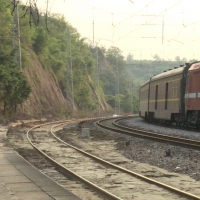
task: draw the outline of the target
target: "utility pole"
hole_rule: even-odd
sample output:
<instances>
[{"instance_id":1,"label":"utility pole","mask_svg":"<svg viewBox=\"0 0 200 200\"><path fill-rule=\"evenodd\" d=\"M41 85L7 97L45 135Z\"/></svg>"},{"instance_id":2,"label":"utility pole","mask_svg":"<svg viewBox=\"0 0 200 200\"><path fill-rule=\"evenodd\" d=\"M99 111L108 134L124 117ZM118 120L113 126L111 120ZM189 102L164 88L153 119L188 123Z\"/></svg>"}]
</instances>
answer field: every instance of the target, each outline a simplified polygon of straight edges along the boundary
<instances>
[{"instance_id":1,"label":"utility pole","mask_svg":"<svg viewBox=\"0 0 200 200\"><path fill-rule=\"evenodd\" d=\"M97 74L97 88L98 102L98 107L99 117L100 115L100 94L99 81L99 68L98 63L99 65L98 60L98 48L97 46L97 50L96 53L97 53L96 57L97 55L96 60Z\"/></svg>"},{"instance_id":2,"label":"utility pole","mask_svg":"<svg viewBox=\"0 0 200 200\"><path fill-rule=\"evenodd\" d=\"M120 86L119 79L119 69L118 60L118 56L117 58L117 68L118 82L118 87L117 85L118 89L117 88L118 92L118 96L117 94L118 98L118 113L120 116L120 100L119 87Z\"/></svg>"},{"instance_id":3,"label":"utility pole","mask_svg":"<svg viewBox=\"0 0 200 200\"><path fill-rule=\"evenodd\" d=\"M164 17L163 15L162 26L162 45L164 42Z\"/></svg>"},{"instance_id":4,"label":"utility pole","mask_svg":"<svg viewBox=\"0 0 200 200\"><path fill-rule=\"evenodd\" d=\"M94 46L94 7L93 9L93 48Z\"/></svg>"},{"instance_id":5,"label":"utility pole","mask_svg":"<svg viewBox=\"0 0 200 200\"><path fill-rule=\"evenodd\" d=\"M130 84L130 88L131 92L130 90L131 99L130 97L131 110L131 114L133 114L133 77L132 75Z\"/></svg>"},{"instance_id":6,"label":"utility pole","mask_svg":"<svg viewBox=\"0 0 200 200\"><path fill-rule=\"evenodd\" d=\"M65 88L66 96L66 106L67 106L68 92L68 87L69 83L68 78L69 80L69 76L68 73L69 75L68 71L69 61L68 55L69 49L68 41L69 35L68 27L66 30L66 42L67 40L66 45L66 90Z\"/></svg>"},{"instance_id":7,"label":"utility pole","mask_svg":"<svg viewBox=\"0 0 200 200\"><path fill-rule=\"evenodd\" d=\"M100 117L100 97L99 82L99 73L98 58L98 48L97 46L96 55L96 67L97 71L96 69L97 77L97 91L96 89L98 100L98 113ZM93 10L93 23L92 24L93 28L92 26L93 32L93 49L95 49L94 44L94 37L95 39L94 33L95 35L94 30L94 7Z\"/></svg>"},{"instance_id":8,"label":"utility pole","mask_svg":"<svg viewBox=\"0 0 200 200\"><path fill-rule=\"evenodd\" d=\"M17 10L17 24L18 34L18 38L19 52L19 64L20 70L22 73L22 66L21 51L21 44L20 29L19 16L18 3L17 4L16 8Z\"/></svg>"},{"instance_id":9,"label":"utility pole","mask_svg":"<svg viewBox=\"0 0 200 200\"><path fill-rule=\"evenodd\" d=\"M70 29L68 28L69 43L69 49L70 59L69 64L70 62L70 67L71 81L71 88L72 102L72 109L74 112L74 92L73 77L73 71L72 60L71 45L71 38Z\"/></svg>"},{"instance_id":10,"label":"utility pole","mask_svg":"<svg viewBox=\"0 0 200 200\"><path fill-rule=\"evenodd\" d=\"M13 12L13 18L12 31L12 45L14 50L15 44L15 35L16 37L15 33L16 29L15 24L15 17Z\"/></svg>"},{"instance_id":11,"label":"utility pole","mask_svg":"<svg viewBox=\"0 0 200 200\"><path fill-rule=\"evenodd\" d=\"M19 12L18 3L20 2L17 2L16 7L16 13L17 21L16 19L17 23L17 29L15 29L15 15L13 12L13 38L12 42L13 44L13 48L15 48L15 30L17 30L18 45L19 59L18 57L19 61L19 68L22 73L22 65L21 50L21 42L20 27ZM23 102L21 105L22 113L24 113L24 107Z\"/></svg>"},{"instance_id":12,"label":"utility pole","mask_svg":"<svg viewBox=\"0 0 200 200\"><path fill-rule=\"evenodd\" d=\"M115 112L117 109L116 108L117 104L116 101L117 101L116 97L117 99L117 75L115 75Z\"/></svg>"}]
</instances>

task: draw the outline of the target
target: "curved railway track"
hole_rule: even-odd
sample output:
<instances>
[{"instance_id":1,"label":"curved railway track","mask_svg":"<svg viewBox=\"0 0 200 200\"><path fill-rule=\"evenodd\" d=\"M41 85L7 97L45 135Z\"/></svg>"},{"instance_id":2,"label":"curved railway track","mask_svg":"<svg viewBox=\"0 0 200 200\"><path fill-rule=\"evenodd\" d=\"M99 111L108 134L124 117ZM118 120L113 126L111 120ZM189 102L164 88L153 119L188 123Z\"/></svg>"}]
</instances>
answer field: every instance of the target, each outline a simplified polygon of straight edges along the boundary
<instances>
[{"instance_id":1,"label":"curved railway track","mask_svg":"<svg viewBox=\"0 0 200 200\"><path fill-rule=\"evenodd\" d=\"M132 199L136 193L140 193L145 190L144 199L147 199L152 193L152 191L156 191L157 195L163 196L158 199L166 199L166 195L170 199L180 199L180 194L182 199L188 198L191 199L200 199L200 197L194 195L180 190L159 182L118 166L81 150L61 140L54 134L53 130L63 126L68 122L66 120L61 122L56 122L56 124L52 126L53 123L47 123L42 125L38 125L33 127L27 131L27 137L32 146L38 151L42 154L48 159L55 165L57 169L66 175L82 181L83 182L88 185L100 194L108 199ZM40 126L47 126L47 131L45 132L40 130ZM45 142L48 137L52 137L48 140L48 144L43 142L45 136ZM60 149L59 152L54 149L55 146L59 146ZM140 191L138 188L140 185Z\"/></svg>"},{"instance_id":2,"label":"curved railway track","mask_svg":"<svg viewBox=\"0 0 200 200\"><path fill-rule=\"evenodd\" d=\"M120 125L117 122L123 119L121 118L118 119L110 122L107 122L111 120L109 119L104 119L100 121L97 122L97 125L105 129L121 133L131 136L146 138L159 141L161 142L165 142L172 143L178 145L184 146L197 149L200 149L200 141L183 138L179 137L162 134L147 131L143 130L136 129ZM112 123L112 126L108 125Z\"/></svg>"}]
</instances>

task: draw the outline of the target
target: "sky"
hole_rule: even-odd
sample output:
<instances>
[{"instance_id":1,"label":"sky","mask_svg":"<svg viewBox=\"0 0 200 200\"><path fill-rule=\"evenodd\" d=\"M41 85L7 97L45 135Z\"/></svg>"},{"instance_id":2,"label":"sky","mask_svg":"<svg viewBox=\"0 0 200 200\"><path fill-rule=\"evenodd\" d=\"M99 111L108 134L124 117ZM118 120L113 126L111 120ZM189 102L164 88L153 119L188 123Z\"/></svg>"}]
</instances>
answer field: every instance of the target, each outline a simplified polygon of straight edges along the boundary
<instances>
[{"instance_id":1,"label":"sky","mask_svg":"<svg viewBox=\"0 0 200 200\"><path fill-rule=\"evenodd\" d=\"M182 59L186 58L187 60L192 59L200 60L200 13L199 15L200 0L48 0L48 8L49 12L63 14L68 22L79 32L82 38L86 38L89 43L96 45L103 46L107 49L112 46L118 47L122 52L125 57L129 54L132 54L134 59L140 60L145 59L152 59L156 53L161 58L165 60L174 60L177 55ZM37 0L38 6L42 11L46 8L45 4L47 0Z\"/></svg>"}]
</instances>

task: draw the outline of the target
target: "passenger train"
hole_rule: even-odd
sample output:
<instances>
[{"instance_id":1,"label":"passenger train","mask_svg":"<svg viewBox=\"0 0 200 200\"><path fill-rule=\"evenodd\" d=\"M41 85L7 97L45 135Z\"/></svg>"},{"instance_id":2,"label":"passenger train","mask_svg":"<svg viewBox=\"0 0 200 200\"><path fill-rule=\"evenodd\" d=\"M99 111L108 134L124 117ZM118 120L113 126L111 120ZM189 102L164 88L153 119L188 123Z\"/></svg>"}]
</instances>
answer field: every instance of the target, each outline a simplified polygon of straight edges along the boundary
<instances>
[{"instance_id":1,"label":"passenger train","mask_svg":"<svg viewBox=\"0 0 200 200\"><path fill-rule=\"evenodd\" d=\"M178 125L185 125L193 127L200 127L200 61L192 63L186 63L186 64L164 72L154 76L140 87L140 117L150 121L158 121L168 123L175 123Z\"/></svg>"}]
</instances>

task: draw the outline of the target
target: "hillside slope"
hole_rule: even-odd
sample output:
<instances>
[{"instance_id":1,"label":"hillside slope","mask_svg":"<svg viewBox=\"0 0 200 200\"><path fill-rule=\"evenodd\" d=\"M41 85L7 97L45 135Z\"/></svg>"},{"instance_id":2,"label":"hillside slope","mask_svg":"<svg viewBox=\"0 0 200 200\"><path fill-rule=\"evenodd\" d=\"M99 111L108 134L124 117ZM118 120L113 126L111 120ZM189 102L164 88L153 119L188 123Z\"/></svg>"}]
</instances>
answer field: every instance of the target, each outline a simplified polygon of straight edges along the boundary
<instances>
[{"instance_id":1,"label":"hillside slope","mask_svg":"<svg viewBox=\"0 0 200 200\"><path fill-rule=\"evenodd\" d=\"M35 57L31 56L30 57L30 62L32 63L31 66L25 68L23 71L26 76L29 83L31 87L32 92L29 98L24 104L24 109L25 113L27 113L31 115L49 115L54 113L55 111L65 107L70 110L70 102L66 103L66 101L58 85L48 70L43 68L40 62Z\"/></svg>"},{"instance_id":2,"label":"hillside slope","mask_svg":"<svg viewBox=\"0 0 200 200\"><path fill-rule=\"evenodd\" d=\"M23 72L27 78L30 85L32 91L29 99L25 101L23 105L24 107L24 112L30 115L37 116L55 116L59 113L67 115L71 113L72 115L72 101L70 97L66 100L58 84L55 80L51 74L48 69L44 69L36 55L31 57L31 53L27 54L30 60L30 66L23 69ZM101 95L100 102L100 114L104 114L112 110L111 106L108 105L103 95ZM84 80L88 82L84 83L90 88L91 93L93 93L91 101L95 101L99 98L97 93L93 87L91 83L91 79L89 77ZM92 112L89 110L83 113L87 115L90 114L90 116L98 115L98 108ZM82 110L77 108L79 107L75 103L75 115L81 114Z\"/></svg>"}]
</instances>

